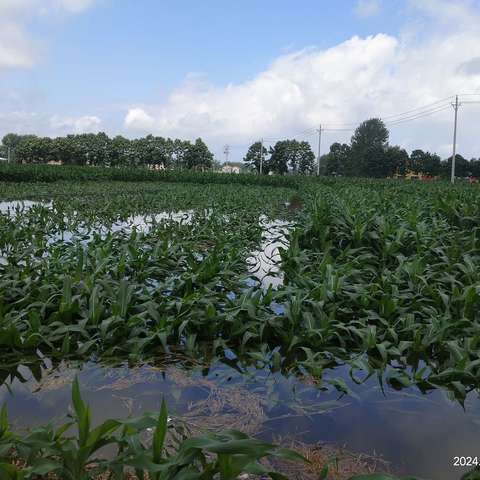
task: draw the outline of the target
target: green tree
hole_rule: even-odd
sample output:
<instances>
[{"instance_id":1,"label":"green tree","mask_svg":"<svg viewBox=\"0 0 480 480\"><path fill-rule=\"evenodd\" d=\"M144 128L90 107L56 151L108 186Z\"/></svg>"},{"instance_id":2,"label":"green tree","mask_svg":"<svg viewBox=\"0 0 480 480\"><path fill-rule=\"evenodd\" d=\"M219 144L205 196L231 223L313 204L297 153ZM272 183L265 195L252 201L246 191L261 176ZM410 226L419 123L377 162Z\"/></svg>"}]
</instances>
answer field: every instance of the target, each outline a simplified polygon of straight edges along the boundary
<instances>
[{"instance_id":1,"label":"green tree","mask_svg":"<svg viewBox=\"0 0 480 480\"><path fill-rule=\"evenodd\" d=\"M190 149L192 145L189 141L185 141L177 139L172 139L168 138L166 144L167 154L169 157L169 164L174 168L178 169L182 169L187 168L186 162L187 154Z\"/></svg>"},{"instance_id":2,"label":"green tree","mask_svg":"<svg viewBox=\"0 0 480 480\"><path fill-rule=\"evenodd\" d=\"M192 146L191 144L185 155L184 161L187 169L203 170L212 168L213 159L213 155L210 151L205 143L199 137Z\"/></svg>"},{"instance_id":3,"label":"green tree","mask_svg":"<svg viewBox=\"0 0 480 480\"><path fill-rule=\"evenodd\" d=\"M480 159L478 159L472 158L470 161L470 165L472 173L472 176L477 177L477 178L480 177Z\"/></svg>"},{"instance_id":4,"label":"green tree","mask_svg":"<svg viewBox=\"0 0 480 480\"><path fill-rule=\"evenodd\" d=\"M346 144L342 144L335 142L330 146L330 150L328 154L322 157L320 164L323 170L323 174L328 176L335 175L343 175L347 172L351 155L351 150L350 146Z\"/></svg>"},{"instance_id":5,"label":"green tree","mask_svg":"<svg viewBox=\"0 0 480 480\"><path fill-rule=\"evenodd\" d=\"M299 143L298 151L299 153L298 171L302 174L307 174L309 175L313 173L315 165L315 155L313 151L309 142L303 141Z\"/></svg>"},{"instance_id":6,"label":"green tree","mask_svg":"<svg viewBox=\"0 0 480 480\"><path fill-rule=\"evenodd\" d=\"M380 164L380 168L379 169L381 177L391 177L396 174L401 175L405 175L409 164L409 156L405 149L403 149L398 146L388 146L385 151L383 160Z\"/></svg>"},{"instance_id":7,"label":"green tree","mask_svg":"<svg viewBox=\"0 0 480 480\"><path fill-rule=\"evenodd\" d=\"M435 154L431 154L430 152L425 152L421 149L413 150L410 156L409 169L413 172L417 174L421 173L426 175L437 176L440 172L441 164L441 160L439 156Z\"/></svg>"},{"instance_id":8,"label":"green tree","mask_svg":"<svg viewBox=\"0 0 480 480\"><path fill-rule=\"evenodd\" d=\"M268 174L268 161L267 157L268 151L264 145L261 151L261 142L254 142L249 148L243 160L246 166L255 170L258 174L260 171L260 163L261 157L260 153L262 150L263 158L263 174Z\"/></svg>"},{"instance_id":9,"label":"green tree","mask_svg":"<svg viewBox=\"0 0 480 480\"><path fill-rule=\"evenodd\" d=\"M42 139L33 135L24 136L20 142L16 144L15 150L15 154L18 161L22 163L40 163L44 160L45 148L42 144Z\"/></svg>"},{"instance_id":10,"label":"green tree","mask_svg":"<svg viewBox=\"0 0 480 480\"><path fill-rule=\"evenodd\" d=\"M130 140L122 136L118 135L111 140L109 147L108 157L110 166L115 167L123 166L129 164L129 154L131 153L130 148Z\"/></svg>"},{"instance_id":11,"label":"green tree","mask_svg":"<svg viewBox=\"0 0 480 480\"><path fill-rule=\"evenodd\" d=\"M476 167L470 164L470 162L461 155L456 153L455 158L455 176L460 178L467 177L472 175L472 167ZM452 157L451 155L442 166L442 173L444 177L449 177L451 173Z\"/></svg>"},{"instance_id":12,"label":"green tree","mask_svg":"<svg viewBox=\"0 0 480 480\"><path fill-rule=\"evenodd\" d=\"M382 169L377 163L385 160L384 154L388 148L389 133L385 125L381 119L376 118L372 118L361 123L354 133L351 139L351 154L345 174L355 176L378 176Z\"/></svg>"},{"instance_id":13,"label":"green tree","mask_svg":"<svg viewBox=\"0 0 480 480\"><path fill-rule=\"evenodd\" d=\"M290 146L290 140L284 140L276 143L274 147L270 147L269 154L270 152L270 158L268 162L268 166L269 170L276 174L283 175L287 173L289 168L289 162L295 162L295 160L292 156L293 150Z\"/></svg>"},{"instance_id":14,"label":"green tree","mask_svg":"<svg viewBox=\"0 0 480 480\"><path fill-rule=\"evenodd\" d=\"M271 155L268 164L271 171L281 175L286 174L289 170L293 173L309 174L313 171L315 159L315 156L309 143L305 141L300 142L294 139L295 140L286 140L277 142L273 148L270 148L270 153Z\"/></svg>"},{"instance_id":15,"label":"green tree","mask_svg":"<svg viewBox=\"0 0 480 480\"><path fill-rule=\"evenodd\" d=\"M13 149L17 147L21 142L24 137L24 136L13 133L9 133L4 136L2 140L2 144L6 147L13 148Z\"/></svg>"}]
</instances>

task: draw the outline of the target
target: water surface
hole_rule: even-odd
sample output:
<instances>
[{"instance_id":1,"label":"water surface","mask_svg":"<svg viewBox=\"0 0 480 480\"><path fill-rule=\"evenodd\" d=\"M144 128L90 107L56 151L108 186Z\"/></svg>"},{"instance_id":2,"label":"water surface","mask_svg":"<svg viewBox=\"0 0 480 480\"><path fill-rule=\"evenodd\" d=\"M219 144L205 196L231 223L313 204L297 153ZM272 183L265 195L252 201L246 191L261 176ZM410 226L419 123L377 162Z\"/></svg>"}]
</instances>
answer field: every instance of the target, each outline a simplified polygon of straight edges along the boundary
<instances>
[{"instance_id":1,"label":"water surface","mask_svg":"<svg viewBox=\"0 0 480 480\"><path fill-rule=\"evenodd\" d=\"M163 397L167 400L171 416L185 421L193 430L235 428L268 440L297 440L310 444L326 442L358 453L379 456L391 463L392 470L402 474L413 474L434 480L457 480L467 470L452 466L454 456L478 456L477 440L480 432L480 405L476 396L469 396L464 409L439 389L425 395L413 389L398 391L387 389L384 393L373 378L360 386L351 383L344 368L340 367L330 374L342 376L352 389L353 395L340 397L337 391L324 391L312 382L249 367L242 373L222 363L217 363L208 369L205 365L182 366L162 362L156 365L146 364L136 367L124 365L113 367L94 363L80 364L63 363L55 368L43 368L41 381L36 380L26 366L19 369L24 381L18 379L5 383L0 389L0 401L7 403L10 419L18 430L60 419L69 406L71 381L78 372L83 394L94 410L93 421L98 422L113 417L135 416L147 411L158 411Z\"/></svg>"}]
</instances>

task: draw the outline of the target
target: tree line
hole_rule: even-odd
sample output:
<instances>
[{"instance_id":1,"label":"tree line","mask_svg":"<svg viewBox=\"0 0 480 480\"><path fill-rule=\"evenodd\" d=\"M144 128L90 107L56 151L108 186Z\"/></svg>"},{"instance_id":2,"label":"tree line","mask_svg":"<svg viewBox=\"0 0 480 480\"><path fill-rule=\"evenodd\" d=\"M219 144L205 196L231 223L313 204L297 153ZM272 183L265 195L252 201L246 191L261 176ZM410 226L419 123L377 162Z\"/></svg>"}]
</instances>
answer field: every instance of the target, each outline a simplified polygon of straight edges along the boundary
<instances>
[{"instance_id":1,"label":"tree line","mask_svg":"<svg viewBox=\"0 0 480 480\"><path fill-rule=\"evenodd\" d=\"M14 151L14 161L21 163L47 163L51 162L74 165L84 165L118 167L123 166L144 166L152 168L201 170L218 169L221 165L217 162L205 143L199 138L193 142L150 135L135 140L119 136L110 139L105 133L69 135L55 138L11 134L4 135L0 149L0 157L7 157L7 147ZM403 148L389 144L389 132L382 120L374 118L365 121L358 126L351 138L350 143L332 143L328 153L320 157L320 174L328 176L383 177L402 176L408 173L432 176L449 176L452 158L443 160L436 154L417 149L408 154ZM279 141L269 149L260 142L252 143L243 160L246 170L258 173L283 175L288 174L312 175L316 173L317 167L316 159L309 142L292 139ZM468 159L456 154L456 175L460 177L474 176L480 178L480 159Z\"/></svg>"},{"instance_id":2,"label":"tree line","mask_svg":"<svg viewBox=\"0 0 480 480\"><path fill-rule=\"evenodd\" d=\"M330 176L376 177L381 178L406 175L408 173L433 177L438 176L446 176L450 174L452 158L443 160L436 154L417 149L412 151L410 155L405 150L398 146L389 145L389 132L382 120L374 118L365 121L359 125L352 136L349 144L345 143L333 143L330 147L329 152L320 158L320 174ZM283 140L268 149L259 142L253 143L249 148L244 160L246 165L259 173L262 162L262 174L281 174L292 173L311 174L315 172L316 163L314 154L309 143L295 140ZM473 176L480 177L480 159L474 159L468 160L457 154L456 159L456 176L461 177Z\"/></svg>"},{"instance_id":3,"label":"tree line","mask_svg":"<svg viewBox=\"0 0 480 480\"><path fill-rule=\"evenodd\" d=\"M130 166L145 166L153 168L178 169L194 169L203 170L210 169L214 163L213 155L200 137L193 143L183 140L166 138L149 135L145 137L131 140L121 136L110 138L104 133L69 135L62 137L53 138L30 135L19 135L11 133L3 137L2 142L4 149L11 148L14 153L14 161L18 163L47 163L52 162L70 165L108 166L113 167Z\"/></svg>"}]
</instances>

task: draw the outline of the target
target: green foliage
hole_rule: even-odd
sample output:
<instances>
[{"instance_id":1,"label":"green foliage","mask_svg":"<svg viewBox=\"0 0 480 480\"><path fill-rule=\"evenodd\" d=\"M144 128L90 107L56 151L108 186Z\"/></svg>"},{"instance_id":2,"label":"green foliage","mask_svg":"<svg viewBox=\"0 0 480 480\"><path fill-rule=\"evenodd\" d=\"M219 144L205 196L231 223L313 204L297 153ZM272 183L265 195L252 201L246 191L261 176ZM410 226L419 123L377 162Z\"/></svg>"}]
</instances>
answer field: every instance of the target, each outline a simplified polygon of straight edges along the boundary
<instances>
[{"instance_id":1,"label":"green foliage","mask_svg":"<svg viewBox=\"0 0 480 480\"><path fill-rule=\"evenodd\" d=\"M168 170L152 170L145 168L108 168L100 167L92 168L70 165L61 167L52 165L32 165L10 164L0 164L0 182L25 183L78 182L104 182L108 181L119 182L156 182L206 184L224 184L257 185L277 187L298 188L299 180L294 177L266 176L261 177L246 173L240 174L231 174L208 172Z\"/></svg>"},{"instance_id":2,"label":"green foliage","mask_svg":"<svg viewBox=\"0 0 480 480\"><path fill-rule=\"evenodd\" d=\"M410 156L409 167L410 170L417 174L421 173L426 175L433 176L439 175L441 171L441 160L439 156L431 153L416 149L418 150L413 150Z\"/></svg>"},{"instance_id":3,"label":"green foliage","mask_svg":"<svg viewBox=\"0 0 480 480\"><path fill-rule=\"evenodd\" d=\"M72 401L74 412L72 419L58 428L49 425L35 429L27 435L13 435L7 439L0 435L0 478L9 480L45 477L53 473L60 478L71 480L89 480L104 474L117 478L126 478L126 473L133 468L138 478L150 478L160 480L187 479L212 480L219 478L226 480L237 479L242 473L267 474L273 479L285 478L279 474L266 468L259 460L271 456L290 461L307 462L304 458L293 451L254 439L236 431L228 431L221 433L211 433L189 438L182 433L184 429L181 425L169 424L166 405L163 401L159 416L148 413L139 418L110 419L91 429L91 408L82 400L77 377L72 387ZM109 459L101 459L98 455L100 450L109 444L115 452ZM20 470L11 463L13 451L23 464ZM152 442L144 441L146 432L154 426ZM6 415L2 413L2 429L9 431ZM67 434L72 426L76 427L77 435L72 437Z\"/></svg>"},{"instance_id":4,"label":"green foliage","mask_svg":"<svg viewBox=\"0 0 480 480\"><path fill-rule=\"evenodd\" d=\"M199 138L195 142L195 144L188 147L187 152L186 150L184 161L186 168L191 169L195 169L203 171L211 168L213 163L213 155L208 149L207 145Z\"/></svg>"},{"instance_id":5,"label":"green foliage","mask_svg":"<svg viewBox=\"0 0 480 480\"><path fill-rule=\"evenodd\" d=\"M12 179L30 175L35 183L1 183L2 197L52 200L52 204L38 204L29 209L19 206L0 216L0 352L5 363L21 363L26 357L127 358L133 362L174 350L203 359L224 358L226 348L232 350L242 362L289 373L310 374L320 383L327 369L339 364L348 365L353 383L374 375L395 389L416 386L423 391L442 387L461 402L480 387L480 289L480 204L476 185L428 184L390 180L343 179L290 176L218 175L212 173L131 171L133 178L144 182L125 182L130 171L116 169L7 165L0 173ZM138 422L116 421L93 427L90 408L82 401L76 381L73 386L73 415L68 427L75 427L78 436L66 439L65 431L48 426L17 442L9 430L5 410L0 415L0 455L15 443L36 473L57 470L66 478L77 478L94 465L95 453L104 445L118 445L117 463L107 465L114 471L128 466L158 475L190 474L192 466L210 463L209 471L228 476L240 471L259 471L260 467L248 460L252 446L257 454L273 454L269 446L248 442L236 432L185 443L173 453L167 448L169 426L164 405L160 415L141 420L156 431L151 445L140 444ZM266 233L263 218L289 220L288 241L281 250L280 268L284 278L277 288L266 288L248 267L248 258L262 245ZM326 377L322 384L348 395L350 386L343 379ZM285 201L299 197L301 208L285 207ZM5 478L19 478L11 468L0 467ZM169 218L156 218L152 214L166 210L172 213Z\"/></svg>"},{"instance_id":6,"label":"green foliage","mask_svg":"<svg viewBox=\"0 0 480 480\"><path fill-rule=\"evenodd\" d=\"M276 174L283 175L289 172L305 174L310 174L313 172L315 157L308 142L304 141L300 142L296 140L284 140L276 143L275 146L270 148L270 157L267 164L270 171Z\"/></svg>"},{"instance_id":7,"label":"green foliage","mask_svg":"<svg viewBox=\"0 0 480 480\"><path fill-rule=\"evenodd\" d=\"M65 165L80 165L122 167L136 167L190 169L209 169L212 165L213 156L201 139L197 139L194 145L187 141L167 139L150 135L143 138L130 140L118 135L111 140L105 133L101 132L97 134L80 134L54 138L25 135L7 134L3 139L3 145L14 149L15 162L33 164L53 162Z\"/></svg>"},{"instance_id":8,"label":"green foliage","mask_svg":"<svg viewBox=\"0 0 480 480\"><path fill-rule=\"evenodd\" d=\"M258 173L260 173L260 166L262 162L262 174L268 174L268 151L266 147L262 146L261 142L254 142L249 148L243 160L246 166Z\"/></svg>"}]
</instances>

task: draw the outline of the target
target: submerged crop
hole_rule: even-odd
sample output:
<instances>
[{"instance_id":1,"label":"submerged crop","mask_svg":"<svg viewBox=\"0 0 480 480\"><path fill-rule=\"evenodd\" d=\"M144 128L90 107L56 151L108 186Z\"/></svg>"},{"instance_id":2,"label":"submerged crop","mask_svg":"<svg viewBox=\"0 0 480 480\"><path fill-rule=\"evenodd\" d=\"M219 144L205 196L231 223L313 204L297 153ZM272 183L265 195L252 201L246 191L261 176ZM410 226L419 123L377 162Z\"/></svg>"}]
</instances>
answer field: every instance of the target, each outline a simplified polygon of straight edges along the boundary
<instances>
[{"instance_id":1,"label":"submerged crop","mask_svg":"<svg viewBox=\"0 0 480 480\"><path fill-rule=\"evenodd\" d=\"M21 203L0 216L0 348L4 357L13 360L24 355L141 357L176 350L202 356L223 355L227 349L275 368L307 372L321 380L323 370L343 362L350 365L354 380L377 373L396 389L416 383L424 391L437 385L446 386L461 401L470 390L478 388L480 279L478 274L480 205L476 188L384 182L332 180L305 184L302 208L293 211L284 205L293 194L283 188L206 186L160 184L143 188L110 184L100 189L87 185L73 187L71 198L65 199L62 183L50 189L53 203L40 202L23 208ZM275 280L264 284L252 268L252 255L261 255L271 239L279 253L269 260ZM191 208L188 213L157 215L168 204L171 210ZM347 393L342 381L330 381L333 386ZM283 225L282 242L278 244L278 225ZM277 223L279 218L289 219L287 223ZM91 200L85 193L96 192Z\"/></svg>"},{"instance_id":2,"label":"submerged crop","mask_svg":"<svg viewBox=\"0 0 480 480\"><path fill-rule=\"evenodd\" d=\"M4 200L29 200L0 208L0 353L5 364L35 363L35 358L126 359L133 363L171 353L197 358L208 364L218 359L243 372L249 366L292 375L343 395L351 395L351 383L335 375L335 367L348 372L353 385L377 376L381 388L418 387L422 392L441 387L461 402L480 387L480 316L480 273L480 205L477 186L341 179L297 179L262 185L243 185L243 181L220 183L207 183L208 175L201 176L203 184L147 181L138 183L102 178L74 183L64 171L50 183L0 183Z\"/></svg>"}]
</instances>

